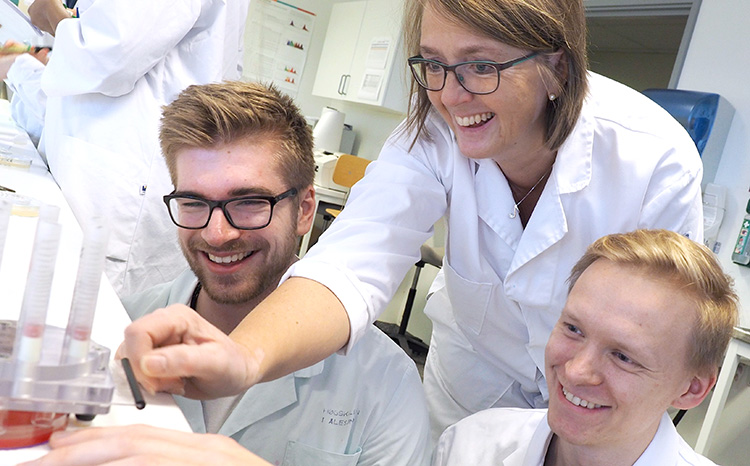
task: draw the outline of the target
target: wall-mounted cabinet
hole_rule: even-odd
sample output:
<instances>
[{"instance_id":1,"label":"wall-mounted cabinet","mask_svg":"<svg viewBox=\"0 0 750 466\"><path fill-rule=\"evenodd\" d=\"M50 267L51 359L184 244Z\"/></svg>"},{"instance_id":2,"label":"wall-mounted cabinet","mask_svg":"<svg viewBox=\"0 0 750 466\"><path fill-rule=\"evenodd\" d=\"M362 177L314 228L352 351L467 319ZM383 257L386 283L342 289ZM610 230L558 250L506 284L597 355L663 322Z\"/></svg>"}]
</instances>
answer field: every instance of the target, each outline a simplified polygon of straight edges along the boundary
<instances>
[{"instance_id":1,"label":"wall-mounted cabinet","mask_svg":"<svg viewBox=\"0 0 750 466\"><path fill-rule=\"evenodd\" d=\"M401 31L403 2L399 0L368 0L338 3L333 6L312 92L313 95L376 106L405 113L408 101L408 82L406 78L406 62L402 49Z\"/></svg>"}]
</instances>

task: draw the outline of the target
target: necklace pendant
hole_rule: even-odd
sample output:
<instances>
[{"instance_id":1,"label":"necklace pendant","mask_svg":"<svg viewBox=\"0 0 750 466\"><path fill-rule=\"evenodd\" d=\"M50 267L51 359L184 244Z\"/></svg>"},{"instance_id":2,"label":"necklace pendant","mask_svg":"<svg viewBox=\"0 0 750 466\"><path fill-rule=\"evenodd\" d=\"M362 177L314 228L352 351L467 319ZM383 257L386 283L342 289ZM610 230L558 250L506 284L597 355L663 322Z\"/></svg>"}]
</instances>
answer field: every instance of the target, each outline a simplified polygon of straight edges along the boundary
<instances>
[{"instance_id":1,"label":"necklace pendant","mask_svg":"<svg viewBox=\"0 0 750 466\"><path fill-rule=\"evenodd\" d=\"M516 217L519 212L519 207L525 200L537 187L543 181L545 177L551 173L553 167L550 167L549 171L543 174L541 178L535 183L521 199L514 205L513 210L509 215L509 218L512 219L516 218Z\"/></svg>"}]
</instances>

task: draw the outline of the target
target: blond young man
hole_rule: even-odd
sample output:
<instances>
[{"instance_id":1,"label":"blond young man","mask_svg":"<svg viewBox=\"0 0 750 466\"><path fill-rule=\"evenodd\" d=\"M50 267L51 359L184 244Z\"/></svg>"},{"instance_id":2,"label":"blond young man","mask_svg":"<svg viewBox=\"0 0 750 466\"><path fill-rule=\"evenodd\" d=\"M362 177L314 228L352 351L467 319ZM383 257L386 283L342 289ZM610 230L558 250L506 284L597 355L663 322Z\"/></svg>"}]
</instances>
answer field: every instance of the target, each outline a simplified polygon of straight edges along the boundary
<instances>
[{"instance_id":1,"label":"blond young man","mask_svg":"<svg viewBox=\"0 0 750 466\"><path fill-rule=\"evenodd\" d=\"M610 235L595 242L573 268L568 300L546 346L546 375L550 390L549 410L528 410L501 408L480 412L452 426L442 435L433 461L434 465L537 465L660 465L714 465L711 461L695 453L681 438L666 413L667 408L689 409L701 403L716 381L717 371L737 320L737 297L732 289L732 280L722 270L713 254L702 246L676 233L663 230L641 230L630 233Z\"/></svg>"}]
</instances>

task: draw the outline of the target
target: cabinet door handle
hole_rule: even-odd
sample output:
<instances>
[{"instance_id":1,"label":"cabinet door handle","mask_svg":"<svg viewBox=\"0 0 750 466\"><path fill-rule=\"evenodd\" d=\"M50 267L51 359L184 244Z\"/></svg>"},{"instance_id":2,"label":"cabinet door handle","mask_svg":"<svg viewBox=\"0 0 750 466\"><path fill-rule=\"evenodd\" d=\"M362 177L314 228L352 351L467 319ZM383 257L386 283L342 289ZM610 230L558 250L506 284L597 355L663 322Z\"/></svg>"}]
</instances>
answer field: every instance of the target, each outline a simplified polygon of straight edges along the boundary
<instances>
[{"instance_id":1,"label":"cabinet door handle","mask_svg":"<svg viewBox=\"0 0 750 466\"><path fill-rule=\"evenodd\" d=\"M346 95L348 91L348 84L351 77L351 75L347 75L349 74L345 75L344 76L344 85L342 89L342 95Z\"/></svg>"},{"instance_id":2,"label":"cabinet door handle","mask_svg":"<svg viewBox=\"0 0 750 466\"><path fill-rule=\"evenodd\" d=\"M343 88L346 80L346 76L348 75L341 75L338 87L337 92L339 95L344 95L344 92Z\"/></svg>"}]
</instances>

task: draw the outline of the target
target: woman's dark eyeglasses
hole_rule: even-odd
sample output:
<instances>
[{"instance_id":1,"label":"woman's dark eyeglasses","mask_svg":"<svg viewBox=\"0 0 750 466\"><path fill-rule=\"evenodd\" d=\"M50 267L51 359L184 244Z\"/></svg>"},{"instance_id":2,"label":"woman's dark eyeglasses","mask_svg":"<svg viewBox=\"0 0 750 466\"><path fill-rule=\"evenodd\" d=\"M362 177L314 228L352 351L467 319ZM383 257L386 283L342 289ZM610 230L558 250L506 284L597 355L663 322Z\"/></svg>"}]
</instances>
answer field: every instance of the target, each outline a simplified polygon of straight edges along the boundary
<instances>
[{"instance_id":1,"label":"woman's dark eyeglasses","mask_svg":"<svg viewBox=\"0 0 750 466\"><path fill-rule=\"evenodd\" d=\"M438 91L444 88L447 75L449 71L454 73L460 85L469 93L482 95L492 93L498 89L500 81L500 72L536 56L539 52L533 52L525 56L502 63L481 60L463 62L452 65L447 65L435 60L426 59L420 56L408 58L409 67L418 85L430 91Z\"/></svg>"}]
</instances>

